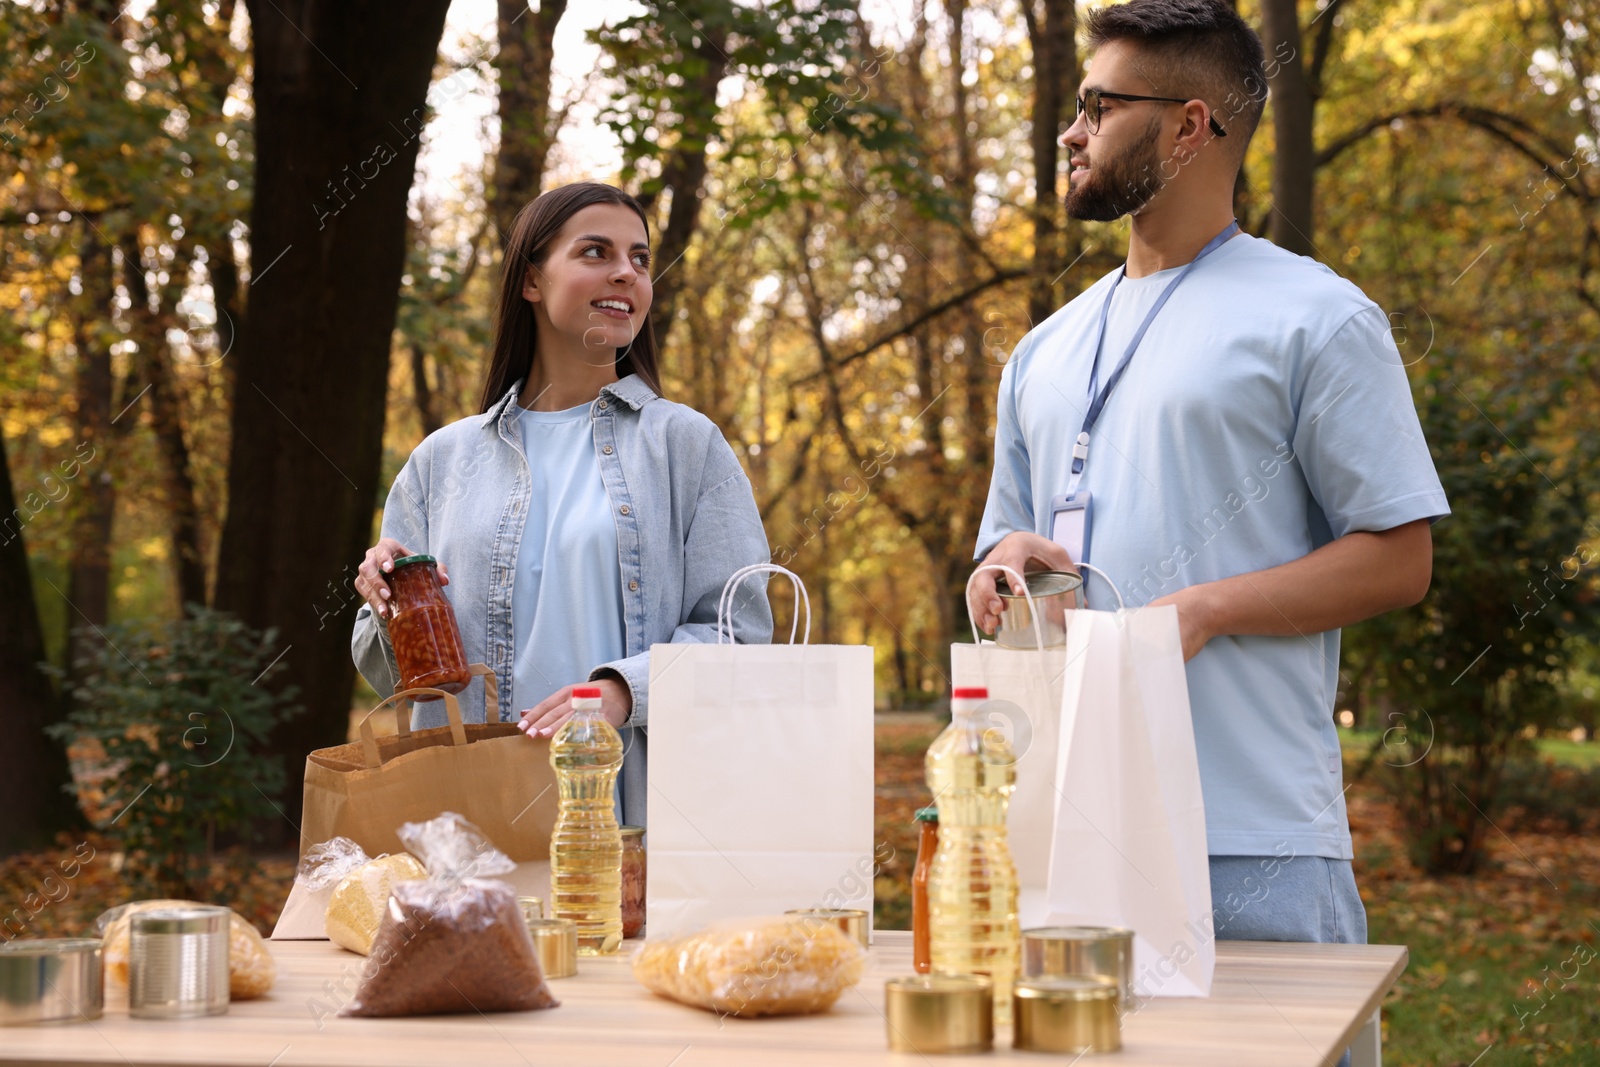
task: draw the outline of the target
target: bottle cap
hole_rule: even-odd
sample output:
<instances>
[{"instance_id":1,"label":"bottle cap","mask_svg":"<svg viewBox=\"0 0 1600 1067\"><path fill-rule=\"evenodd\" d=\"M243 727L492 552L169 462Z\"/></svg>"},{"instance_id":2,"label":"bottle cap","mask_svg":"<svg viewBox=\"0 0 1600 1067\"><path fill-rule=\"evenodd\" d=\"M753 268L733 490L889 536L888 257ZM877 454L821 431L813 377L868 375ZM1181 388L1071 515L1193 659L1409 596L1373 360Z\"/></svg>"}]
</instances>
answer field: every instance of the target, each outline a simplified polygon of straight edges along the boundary
<instances>
[{"instance_id":1,"label":"bottle cap","mask_svg":"<svg viewBox=\"0 0 1600 1067\"><path fill-rule=\"evenodd\" d=\"M600 688L593 686L575 686L572 691L572 700L591 699L600 700L602 696Z\"/></svg>"},{"instance_id":2,"label":"bottle cap","mask_svg":"<svg viewBox=\"0 0 1600 1067\"><path fill-rule=\"evenodd\" d=\"M952 698L959 700L988 700L988 692L986 687L954 687L952 691Z\"/></svg>"},{"instance_id":3,"label":"bottle cap","mask_svg":"<svg viewBox=\"0 0 1600 1067\"><path fill-rule=\"evenodd\" d=\"M939 818L937 806L929 806L917 810L914 816L915 820L921 822L938 822Z\"/></svg>"}]
</instances>

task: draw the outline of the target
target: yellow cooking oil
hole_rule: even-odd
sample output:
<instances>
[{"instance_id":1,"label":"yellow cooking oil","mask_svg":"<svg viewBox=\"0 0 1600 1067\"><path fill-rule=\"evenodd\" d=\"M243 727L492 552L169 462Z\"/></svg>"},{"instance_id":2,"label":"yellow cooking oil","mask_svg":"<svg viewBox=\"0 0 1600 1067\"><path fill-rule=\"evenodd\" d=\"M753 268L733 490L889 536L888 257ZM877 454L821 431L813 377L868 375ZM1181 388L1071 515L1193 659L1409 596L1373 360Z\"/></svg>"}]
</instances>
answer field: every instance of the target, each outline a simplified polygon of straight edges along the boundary
<instances>
[{"instance_id":1,"label":"yellow cooking oil","mask_svg":"<svg viewBox=\"0 0 1600 1067\"><path fill-rule=\"evenodd\" d=\"M930 746L925 759L926 777L940 814L940 835L929 875L928 894L932 973L939 974L983 974L993 981L995 1020L1002 1025L1010 1023L1012 987L1018 971L1020 950L1017 879L1007 837L1007 809L1015 783L1016 755L1001 731L991 725L980 709L987 701L987 689L958 687L953 691L951 723Z\"/></svg>"},{"instance_id":2,"label":"yellow cooking oil","mask_svg":"<svg viewBox=\"0 0 1600 1067\"><path fill-rule=\"evenodd\" d=\"M574 921L577 927L579 956L607 955L618 951L622 942L621 893L622 834L614 810L615 783L623 760L623 745L618 731L602 716L599 687L574 687L572 701L575 712L550 740L550 760L557 776L560 808L551 841L552 915Z\"/></svg>"}]
</instances>

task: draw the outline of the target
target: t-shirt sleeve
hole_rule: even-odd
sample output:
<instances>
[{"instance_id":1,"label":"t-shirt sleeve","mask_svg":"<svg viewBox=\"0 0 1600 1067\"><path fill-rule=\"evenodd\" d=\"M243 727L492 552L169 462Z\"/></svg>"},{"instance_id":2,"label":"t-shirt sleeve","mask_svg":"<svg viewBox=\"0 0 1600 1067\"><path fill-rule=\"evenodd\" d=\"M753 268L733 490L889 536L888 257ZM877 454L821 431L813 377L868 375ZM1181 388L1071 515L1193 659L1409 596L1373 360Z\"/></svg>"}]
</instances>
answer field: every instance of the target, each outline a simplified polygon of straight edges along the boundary
<instances>
[{"instance_id":1,"label":"t-shirt sleeve","mask_svg":"<svg viewBox=\"0 0 1600 1067\"><path fill-rule=\"evenodd\" d=\"M1003 371L997 402L993 473L985 510L981 521L974 559L980 562L1006 534L1018 531L1031 531L1035 527L1031 497L1031 474L1029 456L1018 418L1015 395L1019 356L1027 343L1026 339Z\"/></svg>"},{"instance_id":2,"label":"t-shirt sleeve","mask_svg":"<svg viewBox=\"0 0 1600 1067\"><path fill-rule=\"evenodd\" d=\"M1450 511L1418 419L1405 368L1382 311L1374 306L1354 314L1306 364L1301 385L1293 447L1313 496L1323 512L1334 539L1356 531L1384 531L1424 517L1434 522Z\"/></svg>"}]
</instances>

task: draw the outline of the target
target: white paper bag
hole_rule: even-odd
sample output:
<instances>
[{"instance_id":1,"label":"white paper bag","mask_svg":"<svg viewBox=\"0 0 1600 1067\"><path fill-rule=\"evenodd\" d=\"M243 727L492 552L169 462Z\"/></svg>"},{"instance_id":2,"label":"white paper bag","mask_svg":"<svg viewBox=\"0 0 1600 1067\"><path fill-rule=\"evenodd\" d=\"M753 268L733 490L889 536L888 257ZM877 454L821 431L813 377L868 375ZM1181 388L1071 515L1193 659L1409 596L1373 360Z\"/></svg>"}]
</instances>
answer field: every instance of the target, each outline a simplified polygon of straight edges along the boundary
<instances>
[{"instance_id":1,"label":"white paper bag","mask_svg":"<svg viewBox=\"0 0 1600 1067\"><path fill-rule=\"evenodd\" d=\"M871 915L873 902L874 711L872 650L867 646L739 645L727 644L655 644L651 651L647 924L651 938L690 932L720 919L769 915L804 907L859 908ZM719 618L719 640L738 584L752 574L775 572L787 574L796 586L796 625L805 588L791 572L769 563L737 571L725 588ZM806 598L806 639L811 624Z\"/></svg>"},{"instance_id":2,"label":"white paper bag","mask_svg":"<svg viewBox=\"0 0 1600 1067\"><path fill-rule=\"evenodd\" d=\"M1204 809L1176 607L1169 605L1113 612L1075 611L1069 625L1056 780L1055 824L1048 876L1049 923L1119 926L1135 931L1134 989L1136 996L1208 996L1215 962Z\"/></svg>"},{"instance_id":3,"label":"white paper bag","mask_svg":"<svg viewBox=\"0 0 1600 1067\"><path fill-rule=\"evenodd\" d=\"M951 646L952 685L958 687L985 686L989 701L982 709L990 725L1002 729L1017 755L1017 777L1008 812L1008 840L1016 869L1019 890L1018 909L1022 928L1046 925L1049 912L1046 893L1056 802L1056 768L1059 746L1059 729L1065 669L1065 648L1015 649L982 640L973 624L974 644L956 643ZM1025 580L1009 567L979 567L972 577L986 570L1003 570L1010 576L1012 586L1026 591ZM1038 610L1031 612L1037 626ZM1040 633L1036 643L1044 644Z\"/></svg>"}]
</instances>

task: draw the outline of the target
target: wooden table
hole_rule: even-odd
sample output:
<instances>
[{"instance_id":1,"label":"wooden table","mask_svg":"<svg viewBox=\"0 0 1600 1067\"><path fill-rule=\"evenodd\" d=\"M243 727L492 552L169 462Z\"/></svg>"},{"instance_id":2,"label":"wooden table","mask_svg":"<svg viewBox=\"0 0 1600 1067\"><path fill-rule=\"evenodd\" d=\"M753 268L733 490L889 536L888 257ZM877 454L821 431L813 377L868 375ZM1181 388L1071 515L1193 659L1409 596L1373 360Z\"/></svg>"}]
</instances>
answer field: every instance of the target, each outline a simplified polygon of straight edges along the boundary
<instances>
[{"instance_id":1,"label":"wooden table","mask_svg":"<svg viewBox=\"0 0 1600 1067\"><path fill-rule=\"evenodd\" d=\"M178 1022L135 1020L126 1015L125 1000L109 1001L103 1019L75 1025L0 1029L0 1064L223 1065L253 1067L398 1067L461 1064L476 1067L609 1067L745 1067L759 1063L853 1065L915 1063L923 1057L888 1053L882 1012L884 979L911 973L909 933L879 931L864 980L825 1015L754 1020L725 1019L652 996L634 981L626 959L581 960L579 976L551 982L562 1007L542 1012L402 1019L317 1018L316 1002L337 1003L334 985L347 973L353 981L363 960L324 942L271 942L279 970L276 986L266 999L234 1003L225 1016ZM1333 1062L1373 1014L1407 963L1405 947L1220 942L1212 998L1154 1000L1124 1021L1122 1053L1088 1058L1110 1066L1289 1067ZM1052 1062L1039 1054L1014 1052L1004 1031L990 1057L927 1057L929 1063L978 1063L1000 1058Z\"/></svg>"}]
</instances>

